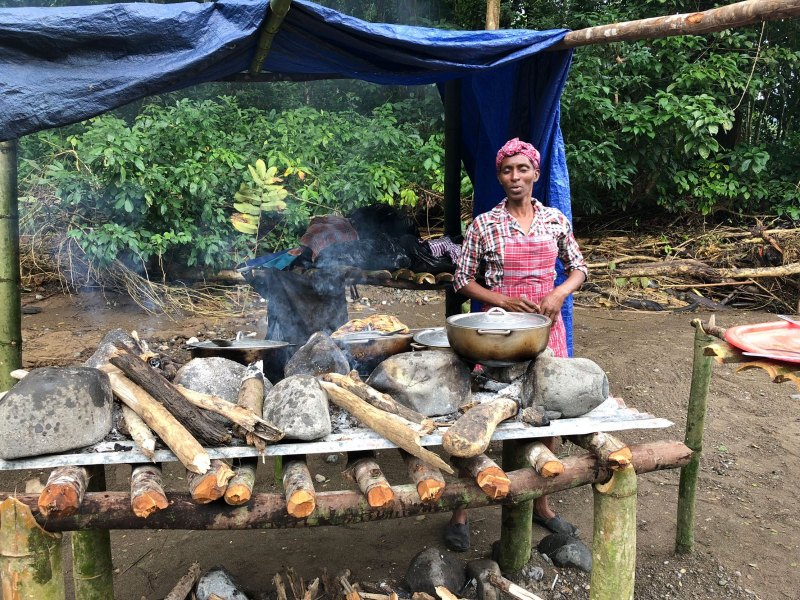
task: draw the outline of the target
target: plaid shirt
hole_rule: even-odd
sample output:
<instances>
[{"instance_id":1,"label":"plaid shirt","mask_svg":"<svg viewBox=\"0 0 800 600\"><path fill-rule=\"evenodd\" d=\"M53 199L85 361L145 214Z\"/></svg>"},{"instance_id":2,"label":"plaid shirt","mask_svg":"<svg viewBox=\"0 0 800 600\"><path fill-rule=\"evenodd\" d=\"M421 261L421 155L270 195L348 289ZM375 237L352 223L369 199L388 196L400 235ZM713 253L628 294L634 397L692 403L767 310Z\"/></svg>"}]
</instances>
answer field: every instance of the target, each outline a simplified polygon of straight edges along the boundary
<instances>
[{"instance_id":1,"label":"plaid shirt","mask_svg":"<svg viewBox=\"0 0 800 600\"><path fill-rule=\"evenodd\" d=\"M529 233L524 232L506 208L506 199L491 210L476 217L468 229L463 244L454 279L454 287L457 291L470 281L474 281L482 260L485 266L485 277L486 287L493 289L503 284L504 238L516 235L551 235L555 238L558 248L558 255L567 271L580 270L588 277L588 269L573 234L570 222L562 212L554 208L546 207L534 198L534 216Z\"/></svg>"}]
</instances>

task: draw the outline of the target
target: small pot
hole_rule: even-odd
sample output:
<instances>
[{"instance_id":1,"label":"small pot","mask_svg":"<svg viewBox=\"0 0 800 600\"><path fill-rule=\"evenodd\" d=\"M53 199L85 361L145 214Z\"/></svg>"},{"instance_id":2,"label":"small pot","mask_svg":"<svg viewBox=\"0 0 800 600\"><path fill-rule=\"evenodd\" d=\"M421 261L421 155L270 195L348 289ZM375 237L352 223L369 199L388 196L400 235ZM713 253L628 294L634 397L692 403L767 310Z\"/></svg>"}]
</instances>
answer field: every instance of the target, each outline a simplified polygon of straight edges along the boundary
<instances>
[{"instance_id":1,"label":"small pot","mask_svg":"<svg viewBox=\"0 0 800 600\"><path fill-rule=\"evenodd\" d=\"M410 351L413 336L409 334L388 334L377 332L357 332L340 335L332 339L342 348L351 364L355 368L362 374L371 372L374 367L387 358L400 353Z\"/></svg>"},{"instance_id":2,"label":"small pot","mask_svg":"<svg viewBox=\"0 0 800 600\"><path fill-rule=\"evenodd\" d=\"M547 347L552 321L542 314L507 312L497 306L486 312L459 314L447 318L446 325L447 337L452 348L459 356L472 362L484 364L488 366L505 366L534 359Z\"/></svg>"}]
</instances>

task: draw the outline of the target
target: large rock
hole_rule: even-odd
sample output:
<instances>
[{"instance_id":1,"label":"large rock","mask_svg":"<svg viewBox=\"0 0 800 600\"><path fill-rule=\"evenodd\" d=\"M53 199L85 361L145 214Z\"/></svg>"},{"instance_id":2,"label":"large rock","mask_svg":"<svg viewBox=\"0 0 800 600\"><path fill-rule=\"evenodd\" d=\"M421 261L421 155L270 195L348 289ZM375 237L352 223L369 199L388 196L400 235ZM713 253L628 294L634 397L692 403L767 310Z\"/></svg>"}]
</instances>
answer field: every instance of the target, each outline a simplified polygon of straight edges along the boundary
<instances>
[{"instance_id":1,"label":"large rock","mask_svg":"<svg viewBox=\"0 0 800 600\"><path fill-rule=\"evenodd\" d=\"M461 562L450 554L435 547L431 547L421 551L414 557L409 565L405 576L405 580L411 592L425 592L436 598L436 586L443 586L458 595L466 582L465 568Z\"/></svg>"},{"instance_id":2,"label":"large rock","mask_svg":"<svg viewBox=\"0 0 800 600\"><path fill-rule=\"evenodd\" d=\"M537 550L542 554L547 555L557 567L575 567L590 573L592 569L592 555L590 550L578 539L570 535L554 533L547 536L541 540L537 546Z\"/></svg>"},{"instance_id":3,"label":"large rock","mask_svg":"<svg viewBox=\"0 0 800 600\"><path fill-rule=\"evenodd\" d=\"M329 336L322 332L316 332L311 337L289 360L285 366L284 371L285 377L301 374L315 376L327 373L347 374L350 370L348 361L341 349Z\"/></svg>"},{"instance_id":4,"label":"large rock","mask_svg":"<svg viewBox=\"0 0 800 600\"><path fill-rule=\"evenodd\" d=\"M276 384L266 396L263 411L263 418L285 432L286 439L315 440L331 434L331 420L329 412L327 395L315 378L308 375L296 375L287 378Z\"/></svg>"},{"instance_id":5,"label":"large rock","mask_svg":"<svg viewBox=\"0 0 800 600\"><path fill-rule=\"evenodd\" d=\"M99 442L109 433L112 427L112 392L108 375L94 368L80 367L46 367L33 370L0 400L0 459L11 459L69 451Z\"/></svg>"},{"instance_id":6,"label":"large rock","mask_svg":"<svg viewBox=\"0 0 800 600\"><path fill-rule=\"evenodd\" d=\"M240 589L238 584L235 579L227 570L222 567L213 567L201 576L196 584L195 593L197 600L210 600L213 598L218 598L226 600L248 600L248 597Z\"/></svg>"},{"instance_id":7,"label":"large rock","mask_svg":"<svg viewBox=\"0 0 800 600\"><path fill-rule=\"evenodd\" d=\"M477 585L477 600L501 600L502 597L499 590L489 583L489 575L503 576L499 566L494 560L484 558L472 560L467 563L467 573L468 577L475 580Z\"/></svg>"},{"instance_id":8,"label":"large rock","mask_svg":"<svg viewBox=\"0 0 800 600\"><path fill-rule=\"evenodd\" d=\"M523 378L522 393L522 406L543 406L546 411L553 411L561 413L562 418L571 418L583 415L598 406L608 398L609 387L607 375L599 365L589 359L546 357L538 357L529 367Z\"/></svg>"},{"instance_id":9,"label":"large rock","mask_svg":"<svg viewBox=\"0 0 800 600\"><path fill-rule=\"evenodd\" d=\"M466 364L451 351L429 350L425 351L401 353L388 358L378 365L367 380L369 385L390 395L400 403L426 416L446 415L456 412L461 404L468 402L471 396L470 371Z\"/></svg>"},{"instance_id":10,"label":"large rock","mask_svg":"<svg viewBox=\"0 0 800 600\"><path fill-rule=\"evenodd\" d=\"M207 358L194 358L180 368L177 373L174 382L194 391L216 396L232 403L236 403L242 379L247 367L229 359L221 357L209 357Z\"/></svg>"}]
</instances>

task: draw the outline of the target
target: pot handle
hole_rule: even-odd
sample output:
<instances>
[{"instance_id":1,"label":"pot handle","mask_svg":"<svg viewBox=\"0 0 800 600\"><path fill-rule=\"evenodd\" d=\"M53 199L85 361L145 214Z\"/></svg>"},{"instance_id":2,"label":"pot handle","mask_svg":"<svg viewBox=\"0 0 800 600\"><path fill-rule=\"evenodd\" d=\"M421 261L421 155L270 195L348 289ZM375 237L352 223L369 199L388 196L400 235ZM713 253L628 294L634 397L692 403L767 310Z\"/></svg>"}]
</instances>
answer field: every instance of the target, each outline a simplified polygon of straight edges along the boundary
<instances>
[{"instance_id":1,"label":"pot handle","mask_svg":"<svg viewBox=\"0 0 800 600\"><path fill-rule=\"evenodd\" d=\"M506 311L500 307L494 306L486 311L486 314L489 315L493 314L496 315L500 315L504 316L507 315L507 311Z\"/></svg>"},{"instance_id":2,"label":"pot handle","mask_svg":"<svg viewBox=\"0 0 800 600\"><path fill-rule=\"evenodd\" d=\"M510 329L502 330L478 329L475 332L479 335L498 335L507 337L511 335L512 331Z\"/></svg>"}]
</instances>

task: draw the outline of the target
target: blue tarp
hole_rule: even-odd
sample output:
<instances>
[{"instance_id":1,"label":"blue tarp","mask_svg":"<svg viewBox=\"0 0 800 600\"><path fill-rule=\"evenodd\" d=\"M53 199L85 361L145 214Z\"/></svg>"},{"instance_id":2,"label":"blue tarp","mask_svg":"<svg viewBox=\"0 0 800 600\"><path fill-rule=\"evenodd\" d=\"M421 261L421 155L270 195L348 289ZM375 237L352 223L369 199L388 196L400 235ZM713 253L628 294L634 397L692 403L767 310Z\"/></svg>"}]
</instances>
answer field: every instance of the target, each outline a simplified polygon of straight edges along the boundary
<instances>
[{"instance_id":1,"label":"blue tarp","mask_svg":"<svg viewBox=\"0 0 800 600\"><path fill-rule=\"evenodd\" d=\"M491 209L503 196L494 171L494 152L510 137L518 136L534 143L542 152L541 178L534 192L539 199L571 216L568 176L559 124L559 101L571 60L570 50L546 51L562 40L567 30L450 31L428 28L368 23L303 0L294 0L270 50L262 71L318 78L322 76L355 78L381 84L441 84L456 77L461 79L463 158L475 188L475 214ZM17 138L36 131L76 122L124 105L136 99L230 76L247 70L255 52L259 28L268 6L267 0L224 0L212 3L151 4L141 3L77 7L0 9L0 140ZM571 338L571 306L565 306L568 334Z\"/></svg>"}]
</instances>

